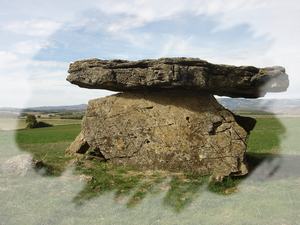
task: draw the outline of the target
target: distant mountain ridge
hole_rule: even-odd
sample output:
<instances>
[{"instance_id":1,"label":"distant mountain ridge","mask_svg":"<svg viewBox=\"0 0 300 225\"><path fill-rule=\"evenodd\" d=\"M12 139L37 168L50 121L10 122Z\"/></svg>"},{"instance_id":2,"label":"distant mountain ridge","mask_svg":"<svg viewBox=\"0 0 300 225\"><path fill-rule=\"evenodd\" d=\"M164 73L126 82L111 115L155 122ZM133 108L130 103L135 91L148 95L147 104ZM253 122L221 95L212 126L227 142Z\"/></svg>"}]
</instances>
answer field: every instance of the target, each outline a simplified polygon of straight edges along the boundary
<instances>
[{"instance_id":1,"label":"distant mountain ridge","mask_svg":"<svg viewBox=\"0 0 300 225\"><path fill-rule=\"evenodd\" d=\"M230 98L218 98L219 103L223 105L225 107L233 111L239 111L260 112L266 112L278 114L295 114L300 115L300 99L248 99L234 98L236 99Z\"/></svg>"},{"instance_id":2,"label":"distant mountain ridge","mask_svg":"<svg viewBox=\"0 0 300 225\"><path fill-rule=\"evenodd\" d=\"M85 111L87 106L86 104L80 104L78 105L60 106L42 106L34 107L22 108L4 107L0 107L0 112L5 112L18 113L25 112L23 113L30 112L45 112L49 113L60 112L72 112L81 111Z\"/></svg>"},{"instance_id":3,"label":"distant mountain ridge","mask_svg":"<svg viewBox=\"0 0 300 225\"><path fill-rule=\"evenodd\" d=\"M279 114L295 114L300 115L300 99L253 99L231 98L217 98L218 101L225 107L233 111L262 112L267 112ZM23 108L0 107L0 114L5 114L9 113L16 114L30 112L38 112L53 113L68 112L72 112L85 111L87 107L87 104L80 104L78 105L56 106L48 106L30 107L22 109Z\"/></svg>"}]
</instances>

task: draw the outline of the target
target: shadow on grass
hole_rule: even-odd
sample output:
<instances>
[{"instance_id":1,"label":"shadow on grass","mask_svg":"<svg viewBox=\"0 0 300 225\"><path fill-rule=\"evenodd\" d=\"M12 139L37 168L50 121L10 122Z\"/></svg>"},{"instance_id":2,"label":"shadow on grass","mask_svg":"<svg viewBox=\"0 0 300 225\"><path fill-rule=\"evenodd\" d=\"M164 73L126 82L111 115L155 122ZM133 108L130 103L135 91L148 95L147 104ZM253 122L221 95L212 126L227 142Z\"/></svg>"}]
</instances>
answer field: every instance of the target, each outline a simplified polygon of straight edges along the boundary
<instances>
[{"instance_id":1,"label":"shadow on grass","mask_svg":"<svg viewBox=\"0 0 300 225\"><path fill-rule=\"evenodd\" d=\"M167 192L163 200L164 205L169 206L178 212L180 211L190 204L203 190L207 189L218 194L226 195L234 192L238 183L240 182L241 178L226 177L222 182L209 182L209 176L200 176L196 174L192 174L172 173L164 171L148 171L140 172L122 167L118 167L102 162L91 161L87 162L79 162L76 166L76 173L79 175L85 174L87 182L82 191L74 198L74 202L79 205L83 204L84 202L108 192L114 191L116 201L125 201L128 207L133 207L139 203L149 194L157 194L163 192Z\"/></svg>"},{"instance_id":2,"label":"shadow on grass","mask_svg":"<svg viewBox=\"0 0 300 225\"><path fill-rule=\"evenodd\" d=\"M249 174L242 177L226 177L220 182L210 181L209 176L200 176L196 174L169 173L162 171L154 171L140 172L121 167L118 168L103 162L100 163L92 161L79 163L76 168L76 173L80 175L84 174L87 178L87 183L81 192L74 198L74 202L79 205L84 204L84 202L108 192L114 191L116 201L126 202L127 207L133 207L139 203L149 194L154 194L166 192L163 201L164 205L171 207L177 212L181 211L200 195L203 190L208 190L216 194L225 196L238 192L238 185L243 181L247 179L256 182L264 182L273 179L285 179L291 177L299 179L300 175L298 172L300 168L300 156L286 156L271 154L249 153L247 155L249 167Z\"/></svg>"},{"instance_id":3,"label":"shadow on grass","mask_svg":"<svg viewBox=\"0 0 300 225\"><path fill-rule=\"evenodd\" d=\"M256 171L257 167L263 163L286 158L281 156L272 154L261 154L257 153L248 155L248 161L250 170L248 176L238 177L226 177L220 182L210 181L209 176L200 176L196 174L168 173L164 171L152 171L140 172L122 167L118 167L102 162L100 163L96 161L81 162L77 163L76 172L79 175L85 174L87 182L82 191L73 199L76 204L80 205L91 199L111 191L115 192L115 200L118 202L125 202L128 207L134 207L144 199L148 195L164 192L166 193L163 200L164 205L172 208L177 212L181 211L185 208L205 190L207 190L216 194L225 196L238 192L238 185L244 180L249 178L254 181L263 182L269 177L276 179L286 178L286 174L282 174L272 170L267 170L264 174L261 170L260 172L264 179L260 179L255 175L253 179L252 173ZM291 167L291 164L300 169L299 162L300 157L287 157ZM295 169L293 174L289 173L289 176L300 176Z\"/></svg>"},{"instance_id":4,"label":"shadow on grass","mask_svg":"<svg viewBox=\"0 0 300 225\"><path fill-rule=\"evenodd\" d=\"M128 207L134 207L150 194L157 194L162 192L166 192L163 201L164 205L171 207L177 212L181 211L185 208L205 190L221 195L228 195L238 192L238 186L243 180L248 179L255 181L263 181L271 179L284 179L290 176L299 177L300 161L300 156L287 156L279 155L280 143L280 137L284 134L285 129L278 119L274 117L270 119L263 119L259 120L255 130L252 133L248 142L250 151L246 157L249 169L249 175L242 177L227 177L221 182L210 181L209 176L200 176L195 174L170 173L162 171L137 171L129 168L112 166L108 163L91 160L86 160L77 162L75 171L78 176L83 176L86 181L85 187L73 200L76 204L80 205L91 199L108 192L114 192L116 202L125 202ZM65 169L70 159L64 155L64 151L80 130L79 126L75 127L71 126L59 126L50 128L42 128L31 131L24 130L16 132L16 140L20 148L25 151L30 152L36 160L40 160L44 163L37 170L44 169L47 176L60 176Z\"/></svg>"},{"instance_id":5,"label":"shadow on grass","mask_svg":"<svg viewBox=\"0 0 300 225\"><path fill-rule=\"evenodd\" d=\"M247 153L247 159L249 163L249 174L247 175L247 179L255 181L262 181L275 180L293 178L300 178L300 155L291 155L260 153Z\"/></svg>"}]
</instances>

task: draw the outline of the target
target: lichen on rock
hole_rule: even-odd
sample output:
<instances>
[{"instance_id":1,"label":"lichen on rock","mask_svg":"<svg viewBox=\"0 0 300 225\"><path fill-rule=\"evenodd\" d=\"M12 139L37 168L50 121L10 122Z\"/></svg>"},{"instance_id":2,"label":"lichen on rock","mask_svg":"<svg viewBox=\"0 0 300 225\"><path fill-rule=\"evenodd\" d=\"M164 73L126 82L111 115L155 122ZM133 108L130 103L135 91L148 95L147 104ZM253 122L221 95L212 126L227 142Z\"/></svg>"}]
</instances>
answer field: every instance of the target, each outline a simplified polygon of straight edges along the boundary
<instances>
[{"instance_id":1,"label":"lichen on rock","mask_svg":"<svg viewBox=\"0 0 300 225\"><path fill-rule=\"evenodd\" d=\"M96 89L106 89L114 91L126 91L152 89L183 89L199 91L204 91L208 93L222 96L237 97L255 98L264 96L268 92L278 92L285 91L289 84L288 76L283 67L275 66L273 67L259 68L251 66L235 66L219 64L215 64L196 58L162 58L155 60L142 60L138 61L116 60L105 60L95 59L83 60L75 62L70 65L69 72L68 81L81 87Z\"/></svg>"},{"instance_id":2,"label":"lichen on rock","mask_svg":"<svg viewBox=\"0 0 300 225\"><path fill-rule=\"evenodd\" d=\"M195 93L194 91L179 91L169 90L162 92L158 91L150 92L138 92L122 93L111 96L90 101L82 125L82 131L67 151L71 153L84 154L88 152L87 146L89 146L89 153L95 156L118 165L129 165L141 169L156 169L173 171L194 172L201 174L215 174L226 176L230 174L241 175L246 174L247 170L243 160L246 149L247 132L235 119L235 115L220 105L212 95ZM243 119L253 123L253 119L249 118Z\"/></svg>"}]
</instances>

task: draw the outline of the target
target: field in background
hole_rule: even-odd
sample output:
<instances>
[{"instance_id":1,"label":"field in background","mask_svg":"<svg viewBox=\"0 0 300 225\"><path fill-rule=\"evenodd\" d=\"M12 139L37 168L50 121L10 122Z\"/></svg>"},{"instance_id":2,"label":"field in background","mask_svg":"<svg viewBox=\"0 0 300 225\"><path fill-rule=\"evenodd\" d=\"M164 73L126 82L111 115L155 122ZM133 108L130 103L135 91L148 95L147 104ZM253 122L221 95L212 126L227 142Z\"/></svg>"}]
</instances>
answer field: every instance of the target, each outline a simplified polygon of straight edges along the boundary
<instances>
[{"instance_id":1,"label":"field in background","mask_svg":"<svg viewBox=\"0 0 300 225\"><path fill-rule=\"evenodd\" d=\"M0 118L0 130L8 130L19 129L23 129L26 127L25 118ZM76 124L80 124L82 120L78 119L70 119L52 118L47 118L39 119L39 118L36 120L41 121L42 121L55 126L58 125Z\"/></svg>"},{"instance_id":2,"label":"field in background","mask_svg":"<svg viewBox=\"0 0 300 225\"><path fill-rule=\"evenodd\" d=\"M139 202L149 193L155 192L155 187L161 183L168 177L172 177L169 187L170 189L164 200L166 204L177 210L181 210L193 200L194 196L204 184L208 182L208 177L201 177L190 174L180 175L168 174L159 172L145 174L140 172L128 170L125 168L114 168L108 165L94 161L87 162L78 163L76 170L78 174L94 178L89 181L83 190L75 197L75 201L81 202L115 189L117 196L120 196L132 194L132 198L127 203L129 207L133 206ZM54 120L53 118L52 123L57 122L55 126L46 128L30 129L24 129L15 131L15 140L21 150L32 154L35 159L43 162L49 176L59 176L65 169L70 159L64 155L64 151L75 138L80 131L80 120L75 120L75 124L69 124L73 120ZM266 160L270 160L270 157L279 153L286 154L300 155L300 149L297 142L300 131L300 118L281 118L279 121L276 117L257 118L257 124L248 141L248 155L250 163L250 167L256 166ZM227 178L221 183L208 186L209 190L217 194L225 195L236 192L238 185L244 178ZM291 141L282 148L283 140L287 138ZM290 133L292 130L292 135L287 135L286 124ZM14 131L5 131L5 133Z\"/></svg>"},{"instance_id":3,"label":"field in background","mask_svg":"<svg viewBox=\"0 0 300 225\"><path fill-rule=\"evenodd\" d=\"M64 170L65 165L64 161L68 161L64 155L64 151L75 138L80 131L80 126L81 120L51 118L53 119L43 119L42 121L55 125L53 127L33 129L22 129L15 131L16 142L21 150L31 153L38 160L42 160L53 169L51 169L54 174L58 174ZM300 117L274 118L276 117L257 117L257 123L255 129L252 131L248 141L248 154L258 157L268 154L277 154L300 155L300 148L298 144L298 135L300 132ZM24 128L25 124L24 118L18 121L18 127ZM0 120L0 124L6 124ZM3 131L5 133L14 131Z\"/></svg>"},{"instance_id":4,"label":"field in background","mask_svg":"<svg viewBox=\"0 0 300 225\"><path fill-rule=\"evenodd\" d=\"M298 135L300 132L300 117L288 117L278 118L274 117L264 117L266 118L257 117L257 123L255 129L252 131L248 141L248 152L253 153L269 153L300 154L300 148L298 145ZM55 127L32 129L16 130L16 141L18 145L22 147L25 143L28 147L23 149L30 151L30 145L41 144L51 144L63 142L70 143L76 136L79 133L81 120L63 119L43 119L42 121L52 124ZM25 121L23 119L19 121L19 127L24 128ZM47 149L42 149L41 152L47 152ZM284 149L280 149L280 145L284 145ZM282 142L286 139L290 140L287 142Z\"/></svg>"},{"instance_id":5,"label":"field in background","mask_svg":"<svg viewBox=\"0 0 300 225\"><path fill-rule=\"evenodd\" d=\"M7 152L12 148L9 140L15 133L15 140L19 149L26 153L30 153L35 159L44 162L42 176L37 174L23 177L14 177L8 176L1 180L0 198L12 204L4 204L1 211L10 218L20 218L15 215L28 215L27 219L37 217L36 212L42 213L51 210L56 213L59 211L66 215L84 222L78 224L87 223L91 218L95 218L95 212L103 212L107 219L117 216L123 220L124 216L142 215L146 213L163 215L163 218L170 218L175 216L178 221L191 221L196 225L200 221L207 221L202 224L242 224L247 221L260 221L255 224L284 224L293 225L298 224L300 203L299 186L300 182L299 167L300 149L299 144L300 118L285 118L266 117L257 119L257 124L248 141L248 160L252 168L257 168L250 175L242 178L230 177L219 183L209 182L209 176L200 177L194 174L174 174L158 171L152 171L141 172L122 167L116 167L96 161L79 161L75 166L75 177L70 177L64 173L71 159L65 156L64 151L74 139L80 130L80 124L74 124L56 125L52 127L33 129L23 129L15 131L0 131L0 142L3 151L1 156L4 160L12 156ZM83 186L79 186L72 183L84 179ZM71 120L64 120L59 124L63 124ZM79 209L73 212L73 208ZM79 213L85 210L83 215ZM101 207L97 209L90 207Z\"/></svg>"},{"instance_id":6,"label":"field in background","mask_svg":"<svg viewBox=\"0 0 300 225\"><path fill-rule=\"evenodd\" d=\"M235 177L226 178L222 183L208 183L208 176L200 177L194 174L180 174L168 173L160 171L156 172L149 171L145 173L122 167L116 167L95 161L83 161L76 164L76 168L75 172L78 176L82 176L88 181L84 187L73 199L76 204L82 204L88 200L107 193L114 192L117 199L128 198L126 204L129 208L141 203L144 198L150 194L159 193L163 190L168 190L162 202L178 212L182 210L192 203L198 194L205 186L211 192L220 195L229 195L238 192L240 184L248 177L237 178ZM273 181L272 186L277 186L277 182L281 185L289 185L289 191L297 193L298 187L290 184L290 174L298 179L299 163L300 150L298 137L300 132L300 117L277 118L273 117L257 117L257 124L248 141L248 160L250 168L254 168L267 162L267 168L274 168L275 173L281 167L292 165L288 169L287 174L283 174L279 181ZM54 119L44 120L54 125L53 127L4 131L0 131L2 146L5 146L5 138L10 136L15 135L15 140L20 150L31 154L35 159L43 162L44 176L61 176L66 169L71 159L65 156L65 150L74 139L80 131L80 126L81 120L61 119ZM291 156L292 161L285 161L282 165L281 156ZM258 185L263 184L249 184L250 190ZM273 172L267 172L267 177L272 175ZM258 173L265 174L264 170ZM21 119L21 124L25 122ZM270 185L268 182L264 185ZM284 203L280 202L277 205Z\"/></svg>"},{"instance_id":7,"label":"field in background","mask_svg":"<svg viewBox=\"0 0 300 225\"><path fill-rule=\"evenodd\" d=\"M33 154L36 159L45 161L49 166L53 166L53 173L57 174L63 171L65 165L58 163L65 160L64 151L67 147L75 138L80 131L80 126L81 120L59 119L49 119L44 121L54 125L54 127L33 129L24 129L16 131L16 142L21 149L25 151ZM251 133L248 142L248 153L257 156L269 154L277 154L300 155L300 148L298 144L298 135L300 132L300 118L291 117L287 118L280 118L270 117L262 118L258 117L255 129ZM23 124L24 120L20 120L21 124ZM57 161L58 156L61 160Z\"/></svg>"},{"instance_id":8,"label":"field in background","mask_svg":"<svg viewBox=\"0 0 300 225\"><path fill-rule=\"evenodd\" d=\"M25 129L24 119L17 120L0 117L0 199L6 203L1 206L0 223L8 224L73 224L75 220L77 224L132 224L132 221L142 221L134 224L165 224L174 225L174 220L181 224L223 224L238 225L243 224L286 225L300 225L300 195L299 191L300 179L300 148L299 144L300 122L299 110L290 110L293 114L276 116L271 113L250 111L260 104L254 102L248 110L238 112L239 115L256 117L258 122L248 141L247 161L249 162L250 174L243 177L229 177L220 182L211 182L207 176L200 177L196 174L189 174L171 173L160 171L135 171L129 168L117 167L97 161L80 161L70 168L71 159L64 154L65 150L80 131L81 120L76 119L83 115L85 107L71 108L72 112L60 112L52 108L46 113L44 108L32 112L38 119L53 125L53 127L33 129ZM32 171L24 176L17 176L1 171L6 162L12 159L18 159L23 153L32 155L34 159L42 162L37 169L37 173ZM280 103L280 108L286 112L286 106ZM19 130L13 131L15 122ZM17 161L14 165L19 164L23 166L22 161ZM239 103L245 103L244 99ZM18 221L13 223L9 221Z\"/></svg>"}]
</instances>

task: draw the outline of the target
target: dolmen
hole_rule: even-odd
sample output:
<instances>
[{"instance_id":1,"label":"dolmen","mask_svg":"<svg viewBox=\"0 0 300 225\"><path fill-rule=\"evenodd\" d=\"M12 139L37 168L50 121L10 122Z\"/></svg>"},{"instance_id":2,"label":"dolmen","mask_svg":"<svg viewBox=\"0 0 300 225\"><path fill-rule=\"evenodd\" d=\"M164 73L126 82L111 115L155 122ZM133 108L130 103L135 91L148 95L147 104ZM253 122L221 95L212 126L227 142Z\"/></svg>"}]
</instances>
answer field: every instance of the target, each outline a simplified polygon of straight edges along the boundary
<instances>
[{"instance_id":1,"label":"dolmen","mask_svg":"<svg viewBox=\"0 0 300 225\"><path fill-rule=\"evenodd\" d=\"M138 61L93 59L77 61L70 64L68 81L80 87L94 89L104 89L121 92L110 96L89 101L86 113L82 122L82 130L75 140L66 151L70 155L86 159L92 158L118 165L127 166L141 170L164 170L178 172L197 173L201 175L212 175L218 177L223 177L231 175L244 175L248 172L245 154L247 146L247 137L256 124L255 119L236 115L218 103L214 95L222 96L248 98L256 98L264 96L268 92L281 92L286 90L289 84L288 76L284 68L279 66L262 68L258 68L251 66L237 66L213 64L197 58L162 58L155 60L142 60Z\"/></svg>"}]
</instances>

